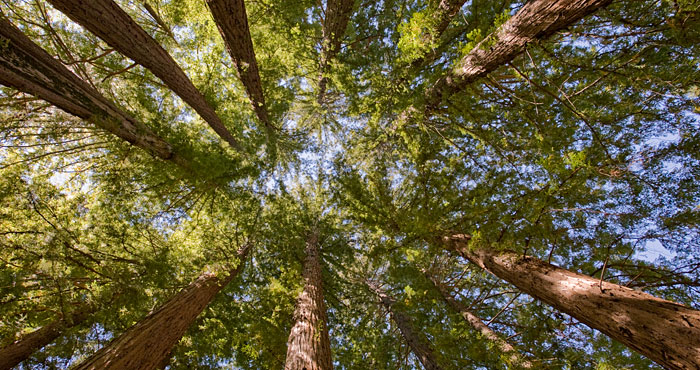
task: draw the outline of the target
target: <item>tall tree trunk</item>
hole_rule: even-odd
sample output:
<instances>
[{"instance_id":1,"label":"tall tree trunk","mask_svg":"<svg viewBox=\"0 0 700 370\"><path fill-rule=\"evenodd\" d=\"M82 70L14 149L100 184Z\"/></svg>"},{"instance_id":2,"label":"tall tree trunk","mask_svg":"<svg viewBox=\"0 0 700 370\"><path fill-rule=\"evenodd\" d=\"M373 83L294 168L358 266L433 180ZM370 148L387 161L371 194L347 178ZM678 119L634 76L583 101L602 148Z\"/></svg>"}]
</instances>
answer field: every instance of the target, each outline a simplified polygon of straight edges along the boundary
<instances>
[{"instance_id":1,"label":"tall tree trunk","mask_svg":"<svg viewBox=\"0 0 700 370\"><path fill-rule=\"evenodd\" d=\"M527 43L548 37L558 31L564 29L580 19L609 4L613 0L533 0L528 2L513 16L504 24L474 47L449 73L438 80L431 88L426 90L425 96L427 112L436 109L440 104L442 99L462 89L470 83L510 61L523 52Z\"/></svg>"},{"instance_id":2,"label":"tall tree trunk","mask_svg":"<svg viewBox=\"0 0 700 370\"><path fill-rule=\"evenodd\" d=\"M346 31L347 26L353 10L354 0L327 0L324 19L323 18L322 33L323 31L319 69L320 73L319 82L319 92L317 98L318 103L322 103L325 96L327 85L327 78L325 75L328 69L330 61L334 58L340 50L341 41Z\"/></svg>"},{"instance_id":3,"label":"tall tree trunk","mask_svg":"<svg viewBox=\"0 0 700 370\"><path fill-rule=\"evenodd\" d=\"M433 40L439 40L444 32L447 28L452 20L459 12L459 11L466 1L467 0L441 0L432 14L436 26L431 30L430 35L425 35ZM423 65L426 60L426 55L424 55L412 61L410 67L416 69ZM433 60L436 54L434 50L427 53L430 57L427 60Z\"/></svg>"},{"instance_id":4,"label":"tall tree trunk","mask_svg":"<svg viewBox=\"0 0 700 370\"><path fill-rule=\"evenodd\" d=\"M524 292L540 300L619 341L668 369L700 369L700 311L632 289L566 270L532 257L510 252L494 252L481 249L471 250L468 246L468 236L456 235L442 239L444 245L494 275L514 285Z\"/></svg>"},{"instance_id":5,"label":"tall tree trunk","mask_svg":"<svg viewBox=\"0 0 700 370\"><path fill-rule=\"evenodd\" d=\"M220 290L226 286L242 269L250 247L246 244L238 250L238 265L225 276L219 276L208 272L201 275L197 279L135 325L77 366L72 370L103 369L148 370L157 369L165 363L170 355L172 349L193 322Z\"/></svg>"},{"instance_id":6,"label":"tall tree trunk","mask_svg":"<svg viewBox=\"0 0 700 370\"><path fill-rule=\"evenodd\" d=\"M125 12L113 0L48 0L53 6L103 40L112 47L149 70L160 79L174 92L199 113L215 132L237 150L241 150L240 146L202 94L197 89L172 57Z\"/></svg>"},{"instance_id":7,"label":"tall tree trunk","mask_svg":"<svg viewBox=\"0 0 700 370\"><path fill-rule=\"evenodd\" d=\"M291 330L287 344L287 350L285 370L328 370L332 369L330 346L327 324L327 317L323 294L322 279L322 270L320 260L319 236L317 231L313 231L306 242L305 255L303 270L304 288L297 301L294 313L294 324Z\"/></svg>"},{"instance_id":8,"label":"tall tree trunk","mask_svg":"<svg viewBox=\"0 0 700 370\"><path fill-rule=\"evenodd\" d=\"M9 370L28 358L36 351L42 348L64 334L64 331L80 324L87 320L96 309L97 306L90 306L78 309L66 317L56 320L51 323L23 336L10 344L0 348L0 370Z\"/></svg>"},{"instance_id":9,"label":"tall tree trunk","mask_svg":"<svg viewBox=\"0 0 700 370\"><path fill-rule=\"evenodd\" d=\"M247 92L249 99L258 118L266 127L270 131L274 132L274 128L271 124L266 107L259 71L251 38L244 0L206 0L207 4L223 38L227 49L236 68L237 73Z\"/></svg>"},{"instance_id":10,"label":"tall tree trunk","mask_svg":"<svg viewBox=\"0 0 700 370\"><path fill-rule=\"evenodd\" d=\"M477 331L485 338L490 341L504 354L508 356L507 360L509 364L516 366L516 368L524 368L528 369L533 368L533 364L528 359L523 356L509 343L490 328L477 316L472 312L463 304L450 295L445 286L432 275L425 273L426 276L441 295L446 304L461 315L464 319L473 329Z\"/></svg>"},{"instance_id":11,"label":"tall tree trunk","mask_svg":"<svg viewBox=\"0 0 700 370\"><path fill-rule=\"evenodd\" d=\"M408 344L414 354L419 360L426 370L439 370L441 369L437 362L434 352L426 338L415 330L409 317L401 311L395 308L395 303L394 299L388 296L376 283L368 282L367 287L374 292L379 299L381 303L389 313L404 339Z\"/></svg>"},{"instance_id":12,"label":"tall tree trunk","mask_svg":"<svg viewBox=\"0 0 700 370\"><path fill-rule=\"evenodd\" d=\"M86 120L132 144L145 150L163 159L171 161L185 168L190 168L189 163L174 152L171 146L147 127L120 109L33 42L9 21L4 15L0 14L0 83L13 87L23 92L36 96L49 102L69 113Z\"/></svg>"}]
</instances>

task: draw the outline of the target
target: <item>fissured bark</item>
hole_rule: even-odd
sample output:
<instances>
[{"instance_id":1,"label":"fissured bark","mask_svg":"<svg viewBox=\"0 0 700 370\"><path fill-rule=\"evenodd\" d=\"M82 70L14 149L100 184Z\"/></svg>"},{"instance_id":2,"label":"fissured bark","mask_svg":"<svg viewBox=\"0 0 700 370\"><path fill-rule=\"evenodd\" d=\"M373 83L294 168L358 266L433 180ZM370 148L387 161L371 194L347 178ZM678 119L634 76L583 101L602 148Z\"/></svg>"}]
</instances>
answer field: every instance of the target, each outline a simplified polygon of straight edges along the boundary
<instances>
[{"instance_id":1,"label":"fissured bark","mask_svg":"<svg viewBox=\"0 0 700 370\"><path fill-rule=\"evenodd\" d=\"M306 242L305 257L302 276L304 280L304 288L297 301L293 317L294 321L287 344L287 352L285 366L285 370L329 370L333 368L331 359L330 344L327 325L327 317L323 294L322 279L322 272L320 260L319 236L317 232L313 230Z\"/></svg>"}]
</instances>

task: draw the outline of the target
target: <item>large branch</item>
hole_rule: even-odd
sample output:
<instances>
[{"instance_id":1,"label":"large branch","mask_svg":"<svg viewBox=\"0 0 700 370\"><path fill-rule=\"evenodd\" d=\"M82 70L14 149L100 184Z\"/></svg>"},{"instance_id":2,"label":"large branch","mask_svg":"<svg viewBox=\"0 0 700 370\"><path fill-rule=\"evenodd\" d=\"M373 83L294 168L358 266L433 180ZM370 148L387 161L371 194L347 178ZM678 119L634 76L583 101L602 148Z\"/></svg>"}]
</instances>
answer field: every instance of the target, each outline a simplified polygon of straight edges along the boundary
<instances>
[{"instance_id":1,"label":"large branch","mask_svg":"<svg viewBox=\"0 0 700 370\"><path fill-rule=\"evenodd\" d=\"M237 150L241 150L240 145L224 125L213 108L193 84L173 58L125 12L113 0L48 0L53 6L103 40L112 47L146 68L159 78L174 92L199 113L215 132Z\"/></svg>"},{"instance_id":2,"label":"large branch","mask_svg":"<svg viewBox=\"0 0 700 370\"><path fill-rule=\"evenodd\" d=\"M474 47L449 73L439 79L431 88L427 89L425 95L426 111L430 112L440 105L443 99L461 90L467 85L479 78L484 76L510 61L523 52L527 43L537 40L546 38L558 31L568 27L585 16L611 3L612 0L532 0L527 3L513 16L504 24Z\"/></svg>"},{"instance_id":3,"label":"large branch","mask_svg":"<svg viewBox=\"0 0 700 370\"><path fill-rule=\"evenodd\" d=\"M455 251L468 260L496 276L514 285L524 292L542 301L635 350L668 369L700 369L700 311L669 301L658 298L646 293L563 269L535 258L509 251L497 252L481 249L471 249L468 244L469 236L456 235L441 239L447 249Z\"/></svg>"},{"instance_id":4,"label":"large branch","mask_svg":"<svg viewBox=\"0 0 700 370\"><path fill-rule=\"evenodd\" d=\"M323 34L319 67L320 74L319 81L319 92L316 100L320 103L323 101L326 91L328 78L324 75L328 71L330 61L337 55L340 50L341 42L353 10L354 0L327 0L322 29Z\"/></svg>"},{"instance_id":5,"label":"large branch","mask_svg":"<svg viewBox=\"0 0 700 370\"><path fill-rule=\"evenodd\" d=\"M0 14L0 83L17 89L45 100L73 115L86 120L132 144L145 150L162 159L171 161L186 169L192 167L186 160L173 151L172 146L155 134L146 126L123 111L42 49Z\"/></svg>"},{"instance_id":6,"label":"large branch","mask_svg":"<svg viewBox=\"0 0 700 370\"><path fill-rule=\"evenodd\" d=\"M245 88L254 110L259 120L265 125L268 130L274 129L270 121L265 102L259 71L251 38L244 0L207 0L207 4L223 38L227 49L234 63L239 77Z\"/></svg>"}]
</instances>

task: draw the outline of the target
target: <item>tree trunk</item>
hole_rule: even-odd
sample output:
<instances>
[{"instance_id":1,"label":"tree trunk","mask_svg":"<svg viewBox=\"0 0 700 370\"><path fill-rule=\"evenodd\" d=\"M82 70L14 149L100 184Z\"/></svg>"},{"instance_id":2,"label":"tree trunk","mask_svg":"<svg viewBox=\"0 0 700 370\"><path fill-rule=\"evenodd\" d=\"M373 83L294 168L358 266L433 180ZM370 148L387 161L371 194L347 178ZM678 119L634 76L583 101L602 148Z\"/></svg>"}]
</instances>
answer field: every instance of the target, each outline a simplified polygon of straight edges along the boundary
<instances>
[{"instance_id":1,"label":"tree trunk","mask_svg":"<svg viewBox=\"0 0 700 370\"><path fill-rule=\"evenodd\" d=\"M657 298L649 294L566 270L535 258L508 251L494 252L481 249L469 250L467 235L456 235L442 240L445 246L498 277L509 282L536 299L540 300L619 341L668 369L700 369L700 311L669 301Z\"/></svg>"},{"instance_id":2,"label":"tree trunk","mask_svg":"<svg viewBox=\"0 0 700 370\"><path fill-rule=\"evenodd\" d=\"M613 0L533 0L528 2L513 16L504 24L474 47L449 73L438 80L425 94L426 110L430 112L439 106L443 98L448 96L462 89L468 84L483 76L510 61L523 52L527 43L548 37L558 31L566 28L580 19L609 4Z\"/></svg>"},{"instance_id":3,"label":"tree trunk","mask_svg":"<svg viewBox=\"0 0 700 370\"><path fill-rule=\"evenodd\" d=\"M268 130L273 130L267 111L257 63L249 29L244 0L206 0L207 4L223 38L227 49L237 70L238 75L245 88L256 115Z\"/></svg>"},{"instance_id":4,"label":"tree trunk","mask_svg":"<svg viewBox=\"0 0 700 370\"><path fill-rule=\"evenodd\" d=\"M320 260L320 249L318 243L318 231L313 231L306 242L305 259L303 269L304 288L297 301L294 313L294 324L291 330L287 344L287 350L285 370L331 370L332 366L326 311L323 295L322 278L322 272Z\"/></svg>"},{"instance_id":5,"label":"tree trunk","mask_svg":"<svg viewBox=\"0 0 700 370\"><path fill-rule=\"evenodd\" d=\"M172 57L125 12L113 0L48 0L53 6L103 40L112 47L149 70L160 79L174 92L199 113L215 132L237 150L241 150L240 146L202 94L197 89Z\"/></svg>"},{"instance_id":6,"label":"tree trunk","mask_svg":"<svg viewBox=\"0 0 700 370\"><path fill-rule=\"evenodd\" d=\"M473 313L463 304L450 295L445 286L433 276L426 273L426 277L430 280L438 292L440 293L447 305L455 311L460 313L467 323L475 330L479 332L482 336L490 341L500 350L502 354L507 355L507 360L509 365L513 365L517 368L524 368L528 369L533 368L533 364L528 359L523 357L512 345L502 338L490 328L477 316Z\"/></svg>"},{"instance_id":7,"label":"tree trunk","mask_svg":"<svg viewBox=\"0 0 700 370\"><path fill-rule=\"evenodd\" d=\"M84 119L134 145L146 150L156 156L173 162L185 168L190 168L189 163L175 153L170 145L144 125L120 109L33 42L0 13L0 83L46 100L63 110L80 118Z\"/></svg>"},{"instance_id":8,"label":"tree trunk","mask_svg":"<svg viewBox=\"0 0 700 370\"><path fill-rule=\"evenodd\" d=\"M67 318L63 318L56 320L51 323L23 336L7 346L0 348L0 370L9 370L28 358L36 351L42 348L62 335L64 331L83 323L97 308L92 306L86 308L84 307L73 312Z\"/></svg>"},{"instance_id":9,"label":"tree trunk","mask_svg":"<svg viewBox=\"0 0 700 370\"><path fill-rule=\"evenodd\" d=\"M103 369L148 370L157 369L165 363L170 356L171 351L192 323L221 289L225 287L241 270L249 250L249 244L240 248L237 254L239 259L238 264L227 276L218 276L213 273L207 272L203 274L192 283L114 340L74 368L72 370Z\"/></svg>"},{"instance_id":10,"label":"tree trunk","mask_svg":"<svg viewBox=\"0 0 700 370\"><path fill-rule=\"evenodd\" d=\"M353 10L354 0L327 0L322 29L323 34L322 38L321 53L319 67L320 74L319 81L319 92L317 98L318 103L322 103L325 96L327 85L327 77L324 75L327 71L330 62L337 54L340 51L341 41L346 29Z\"/></svg>"},{"instance_id":11,"label":"tree trunk","mask_svg":"<svg viewBox=\"0 0 700 370\"><path fill-rule=\"evenodd\" d=\"M392 319L398 328L405 341L406 341L414 354L419 360L426 370L440 370L441 368L438 364L434 352L426 338L415 331L409 317L399 310L395 309L395 301L384 292L379 286L374 283L367 283L367 285L377 296L382 304L389 312Z\"/></svg>"}]
</instances>

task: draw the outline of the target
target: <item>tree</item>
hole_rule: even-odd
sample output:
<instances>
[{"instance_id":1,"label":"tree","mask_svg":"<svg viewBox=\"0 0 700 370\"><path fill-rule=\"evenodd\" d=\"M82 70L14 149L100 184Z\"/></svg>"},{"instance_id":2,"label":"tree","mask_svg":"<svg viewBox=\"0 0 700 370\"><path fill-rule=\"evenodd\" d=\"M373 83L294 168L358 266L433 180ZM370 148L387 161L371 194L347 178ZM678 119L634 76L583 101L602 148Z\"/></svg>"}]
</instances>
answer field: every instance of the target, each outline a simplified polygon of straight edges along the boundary
<instances>
[{"instance_id":1,"label":"tree","mask_svg":"<svg viewBox=\"0 0 700 370\"><path fill-rule=\"evenodd\" d=\"M579 368L692 368L700 366L698 335L700 169L698 122L700 11L698 1L531 0L290 1L193 0L101 1L26 0L0 2L0 226L0 363L21 368L121 367L189 369L230 368L254 369Z\"/></svg>"}]
</instances>

